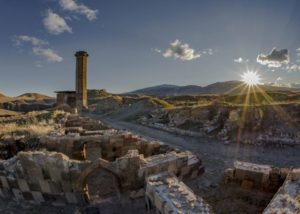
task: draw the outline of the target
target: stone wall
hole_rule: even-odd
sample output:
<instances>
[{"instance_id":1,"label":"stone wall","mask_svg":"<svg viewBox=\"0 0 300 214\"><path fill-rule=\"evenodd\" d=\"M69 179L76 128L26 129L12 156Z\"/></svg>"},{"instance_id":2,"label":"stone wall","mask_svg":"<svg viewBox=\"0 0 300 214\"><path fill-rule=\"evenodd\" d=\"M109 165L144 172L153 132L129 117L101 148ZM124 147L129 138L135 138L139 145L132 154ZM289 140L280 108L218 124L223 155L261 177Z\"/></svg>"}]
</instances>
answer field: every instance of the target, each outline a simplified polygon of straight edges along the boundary
<instances>
[{"instance_id":1,"label":"stone wall","mask_svg":"<svg viewBox=\"0 0 300 214\"><path fill-rule=\"evenodd\" d=\"M155 209L159 213L163 214L176 213L182 213L199 214L197 213L208 214L213 213L209 205L200 197L194 194L192 190L185 185L184 183L179 181L176 177L172 176L167 173L157 174L158 175L151 176L147 179L146 194L146 203L148 210Z\"/></svg>"},{"instance_id":2,"label":"stone wall","mask_svg":"<svg viewBox=\"0 0 300 214\"><path fill-rule=\"evenodd\" d=\"M282 186L274 196L270 203L266 208L263 213L263 214L284 213L300 213L300 168L298 169L294 169L287 177L283 185Z\"/></svg>"},{"instance_id":3,"label":"stone wall","mask_svg":"<svg viewBox=\"0 0 300 214\"><path fill-rule=\"evenodd\" d=\"M86 203L84 190L79 191L75 188L75 184L82 170L86 167L88 163L70 159L66 156L60 153L52 152L21 152L15 157L0 163L0 178L1 182L0 194L2 197L28 201L34 203L42 204L45 203L57 206L64 205L68 203L75 204L82 204Z\"/></svg>"},{"instance_id":4,"label":"stone wall","mask_svg":"<svg viewBox=\"0 0 300 214\"><path fill-rule=\"evenodd\" d=\"M204 172L204 167L203 167L200 159L195 155L188 151L179 153L173 152L169 152L169 153L152 156L144 159L143 165L139 171L139 175L143 175L144 179L150 175L157 174L163 172L167 172L175 175L180 179L195 178Z\"/></svg>"},{"instance_id":5,"label":"stone wall","mask_svg":"<svg viewBox=\"0 0 300 214\"><path fill-rule=\"evenodd\" d=\"M224 175L225 183L234 183L239 185L244 188L251 189L258 189L263 191L272 192L276 192L280 186L281 186L290 170L283 168L282 169L267 165L263 165L238 161L234 161L234 167L226 170Z\"/></svg>"},{"instance_id":6,"label":"stone wall","mask_svg":"<svg viewBox=\"0 0 300 214\"><path fill-rule=\"evenodd\" d=\"M0 162L0 194L2 197L28 201L35 203L49 203L56 206L63 205L67 203L82 204L89 202L89 195L86 188L86 182L88 178L95 170L100 169L107 171L116 178L116 184L117 188L124 196L140 194L145 185L145 180L148 176L163 172L167 172L179 176L179 178L194 178L205 171L198 157L189 152L179 152L181 153L172 152L153 156L146 158L136 150L129 150L126 155L120 157L113 161L109 161L99 158L92 161L81 161L72 159L61 153L45 151L25 152L19 152L16 157Z\"/></svg>"},{"instance_id":7,"label":"stone wall","mask_svg":"<svg viewBox=\"0 0 300 214\"><path fill-rule=\"evenodd\" d=\"M100 157L107 160L112 161L126 154L129 150L136 149L142 154L146 157L156 154L166 153L166 152L174 150L169 147L161 144L157 142L148 141L135 135L128 133L123 133L121 132L117 133L108 131L104 131L103 135L83 136L48 136L41 138L40 142L40 146L50 151L54 151L61 152L67 155L71 158L81 160L94 160Z\"/></svg>"}]
</instances>

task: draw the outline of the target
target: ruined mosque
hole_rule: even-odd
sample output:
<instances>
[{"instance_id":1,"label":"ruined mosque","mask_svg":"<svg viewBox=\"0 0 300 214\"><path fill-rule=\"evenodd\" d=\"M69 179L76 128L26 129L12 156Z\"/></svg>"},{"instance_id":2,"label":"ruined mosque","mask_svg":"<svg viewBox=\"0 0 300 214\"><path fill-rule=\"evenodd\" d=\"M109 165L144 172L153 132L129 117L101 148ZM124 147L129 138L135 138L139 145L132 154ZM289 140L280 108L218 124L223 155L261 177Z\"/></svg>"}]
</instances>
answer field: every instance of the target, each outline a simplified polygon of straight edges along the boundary
<instances>
[{"instance_id":1,"label":"ruined mosque","mask_svg":"<svg viewBox=\"0 0 300 214\"><path fill-rule=\"evenodd\" d=\"M87 107L87 52L80 51L75 54L76 60L76 91L57 91L57 105L67 105L77 109L77 113L68 114L63 126L64 134L53 134L42 137L39 141L39 149L29 149L20 152L12 158L0 161L0 193L2 197L41 205L45 204L53 206L64 206L69 204L80 206L98 205L109 198L114 202L123 204L116 213L126 213L125 205L137 206L136 213L179 214L206 214L213 213L213 210L207 201L200 196L195 194L185 183L202 175L205 171L200 157L192 152L179 150L157 141L152 141L123 130L116 130L99 121L84 117L82 113ZM300 170L279 169L275 167L236 161L233 168L227 170L224 174L224 184L234 183L244 188L262 191L273 192L274 196L269 205L262 212L266 214L276 213L276 209L289 208L291 212L299 207L299 197L295 191L300 189Z\"/></svg>"},{"instance_id":2,"label":"ruined mosque","mask_svg":"<svg viewBox=\"0 0 300 214\"><path fill-rule=\"evenodd\" d=\"M87 52L83 51L79 51L75 53L76 61L76 82L75 87L76 91L56 91L57 97L57 105L62 105L66 104L70 106L71 108L75 108L80 112L88 107L87 98L87 60L88 56Z\"/></svg>"}]
</instances>

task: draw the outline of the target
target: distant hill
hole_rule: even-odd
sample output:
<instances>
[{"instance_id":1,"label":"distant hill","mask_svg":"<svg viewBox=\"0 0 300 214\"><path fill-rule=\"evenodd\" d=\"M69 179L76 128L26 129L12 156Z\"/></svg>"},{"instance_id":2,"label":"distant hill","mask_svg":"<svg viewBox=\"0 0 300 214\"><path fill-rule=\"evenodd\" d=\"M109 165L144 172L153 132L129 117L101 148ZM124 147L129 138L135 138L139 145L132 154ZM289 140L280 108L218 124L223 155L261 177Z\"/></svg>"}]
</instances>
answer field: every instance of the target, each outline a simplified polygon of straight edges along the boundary
<instances>
[{"instance_id":1,"label":"distant hill","mask_svg":"<svg viewBox=\"0 0 300 214\"><path fill-rule=\"evenodd\" d=\"M47 99L54 99L54 98L49 96L37 93L27 93L23 94L19 96L18 96L15 98L19 100L22 99L32 99L36 100Z\"/></svg>"},{"instance_id":2,"label":"distant hill","mask_svg":"<svg viewBox=\"0 0 300 214\"><path fill-rule=\"evenodd\" d=\"M53 107L55 103L56 99L53 97L37 93L26 93L16 97L8 97L4 95L0 96L0 109L4 109L12 111L21 112L26 112L38 110L42 110Z\"/></svg>"},{"instance_id":3,"label":"distant hill","mask_svg":"<svg viewBox=\"0 0 300 214\"><path fill-rule=\"evenodd\" d=\"M141 89L126 93L127 94L136 94L161 97L166 96L173 96L190 95L213 94L239 94L243 92L241 85L244 83L240 81L227 81L225 82L219 82L208 85L204 87L195 85L182 86L170 85L160 85ZM278 87L266 85L259 85L260 88L265 91L286 91L295 90L300 91L300 89L294 89L283 87Z\"/></svg>"}]
</instances>

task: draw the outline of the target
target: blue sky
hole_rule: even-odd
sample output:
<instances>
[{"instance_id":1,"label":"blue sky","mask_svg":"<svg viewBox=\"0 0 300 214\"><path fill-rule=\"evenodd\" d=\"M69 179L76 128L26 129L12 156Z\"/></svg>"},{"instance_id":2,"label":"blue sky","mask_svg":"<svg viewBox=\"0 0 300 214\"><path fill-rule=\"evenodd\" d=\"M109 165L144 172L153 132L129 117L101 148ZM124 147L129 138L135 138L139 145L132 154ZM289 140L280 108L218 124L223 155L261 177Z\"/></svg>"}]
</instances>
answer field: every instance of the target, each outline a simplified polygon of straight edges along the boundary
<instances>
[{"instance_id":1,"label":"blue sky","mask_svg":"<svg viewBox=\"0 0 300 214\"><path fill-rule=\"evenodd\" d=\"M38 92L53 95L53 91L60 90L74 89L75 67L74 53L78 50L85 50L90 54L88 68L88 88L104 88L112 92L124 92L140 88L161 84L190 85L188 84L205 85L219 81L241 79L240 75L248 69L257 71L261 75L263 82L284 85L300 82L300 48L300 20L300 0L253 0L249 1L225 0L185 0L153 0L149 1L133 0L11 0L0 0L0 65L0 92L12 96L27 92Z\"/></svg>"}]
</instances>

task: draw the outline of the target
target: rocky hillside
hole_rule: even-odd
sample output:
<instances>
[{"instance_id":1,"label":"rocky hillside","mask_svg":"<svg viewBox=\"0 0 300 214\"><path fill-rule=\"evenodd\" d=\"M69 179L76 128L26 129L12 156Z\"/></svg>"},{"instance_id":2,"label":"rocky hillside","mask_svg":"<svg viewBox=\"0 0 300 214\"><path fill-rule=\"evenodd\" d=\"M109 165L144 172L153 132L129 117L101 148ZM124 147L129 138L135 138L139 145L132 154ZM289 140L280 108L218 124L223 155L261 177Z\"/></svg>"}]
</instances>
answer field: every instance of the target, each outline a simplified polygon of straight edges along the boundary
<instances>
[{"instance_id":1,"label":"rocky hillside","mask_svg":"<svg viewBox=\"0 0 300 214\"><path fill-rule=\"evenodd\" d=\"M211 105L195 107L190 107L167 109L152 112L152 113L139 119L138 121L145 125L156 126L161 129L180 132L175 129L190 131L182 133L187 133L191 132L218 137L220 139L225 143L238 142L253 144L276 145L291 145L300 144L300 104L263 105L261 106L236 106L221 104L214 104L216 105Z\"/></svg>"},{"instance_id":2,"label":"rocky hillside","mask_svg":"<svg viewBox=\"0 0 300 214\"><path fill-rule=\"evenodd\" d=\"M53 107L55 103L56 99L52 97L45 95L37 93L26 93L19 96L15 97L0 96L0 108L7 110L19 112L27 112L39 110L42 110Z\"/></svg>"}]
</instances>

